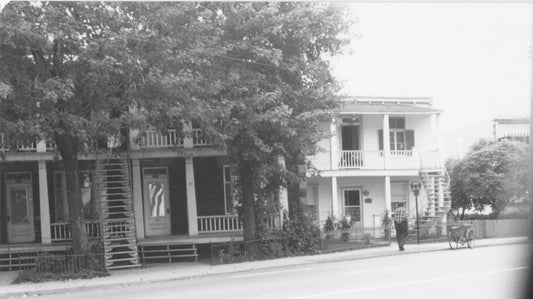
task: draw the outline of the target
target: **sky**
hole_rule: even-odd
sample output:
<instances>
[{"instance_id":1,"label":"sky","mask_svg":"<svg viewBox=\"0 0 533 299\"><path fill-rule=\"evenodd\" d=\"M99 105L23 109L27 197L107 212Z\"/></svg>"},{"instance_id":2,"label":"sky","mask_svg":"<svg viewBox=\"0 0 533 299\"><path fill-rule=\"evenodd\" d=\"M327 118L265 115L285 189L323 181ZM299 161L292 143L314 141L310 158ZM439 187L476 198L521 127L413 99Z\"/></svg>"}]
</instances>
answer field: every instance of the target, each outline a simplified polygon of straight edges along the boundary
<instances>
[{"instance_id":1,"label":"sky","mask_svg":"<svg viewBox=\"0 0 533 299\"><path fill-rule=\"evenodd\" d=\"M334 58L332 62L334 73L343 84L342 94L354 96L431 97L434 102L433 107L443 110L440 121L441 138L445 157L461 157L478 138L490 138L492 133L492 122L494 118L529 116L531 82L530 77L532 63L530 59L531 39L531 5L526 3L341 3L350 10L355 23L350 33L351 43L349 47L350 53Z\"/></svg>"}]
</instances>

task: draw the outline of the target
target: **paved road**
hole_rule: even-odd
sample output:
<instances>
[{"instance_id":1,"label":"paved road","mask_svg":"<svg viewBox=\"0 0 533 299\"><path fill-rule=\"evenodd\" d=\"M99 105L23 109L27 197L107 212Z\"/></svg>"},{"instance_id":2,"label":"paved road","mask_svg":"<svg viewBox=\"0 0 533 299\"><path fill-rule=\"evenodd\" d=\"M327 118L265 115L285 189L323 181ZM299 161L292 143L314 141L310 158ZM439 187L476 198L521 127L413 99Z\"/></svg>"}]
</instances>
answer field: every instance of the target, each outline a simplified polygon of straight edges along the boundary
<instances>
[{"instance_id":1,"label":"paved road","mask_svg":"<svg viewBox=\"0 0 533 299\"><path fill-rule=\"evenodd\" d=\"M210 298L269 298L292 299L323 298L444 298L481 298L485 299L520 298L529 264L527 254L529 247L525 244L510 245L409 254L399 254L394 256L348 261L323 263L242 273L195 278L184 280L109 287L100 289L87 289L58 294L39 294L45 298Z\"/></svg>"}]
</instances>

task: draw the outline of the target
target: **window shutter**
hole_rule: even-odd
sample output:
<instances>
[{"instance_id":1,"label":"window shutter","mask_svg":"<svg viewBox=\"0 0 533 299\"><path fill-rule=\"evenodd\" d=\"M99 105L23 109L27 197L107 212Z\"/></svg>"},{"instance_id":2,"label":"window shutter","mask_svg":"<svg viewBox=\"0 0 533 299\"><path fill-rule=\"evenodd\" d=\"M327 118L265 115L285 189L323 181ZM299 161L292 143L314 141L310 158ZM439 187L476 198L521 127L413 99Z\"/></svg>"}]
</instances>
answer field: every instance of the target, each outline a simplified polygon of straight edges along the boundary
<instances>
[{"instance_id":1,"label":"window shutter","mask_svg":"<svg viewBox=\"0 0 533 299\"><path fill-rule=\"evenodd\" d=\"M378 138L379 150L383 150L383 130L379 129L381 130L378 130Z\"/></svg>"},{"instance_id":2,"label":"window shutter","mask_svg":"<svg viewBox=\"0 0 533 299\"><path fill-rule=\"evenodd\" d=\"M411 149L415 146L414 135L414 130L407 130L405 131L406 141L406 150L413 150Z\"/></svg>"}]
</instances>

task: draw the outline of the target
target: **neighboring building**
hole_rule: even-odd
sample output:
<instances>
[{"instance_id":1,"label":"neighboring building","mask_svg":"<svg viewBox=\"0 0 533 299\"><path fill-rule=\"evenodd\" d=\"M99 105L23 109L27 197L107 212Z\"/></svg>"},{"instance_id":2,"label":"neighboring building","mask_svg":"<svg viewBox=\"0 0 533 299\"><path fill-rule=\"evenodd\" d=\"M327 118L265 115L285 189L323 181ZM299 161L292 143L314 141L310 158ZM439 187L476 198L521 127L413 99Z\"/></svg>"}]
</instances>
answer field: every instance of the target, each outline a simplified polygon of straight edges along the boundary
<instances>
[{"instance_id":1,"label":"neighboring building","mask_svg":"<svg viewBox=\"0 0 533 299\"><path fill-rule=\"evenodd\" d=\"M81 181L87 232L94 238L103 234L107 265L111 268L138 266L140 261L163 257L168 260L172 257L197 257L197 245L242 239L242 225L235 210L231 189L232 176L225 152L212 145L199 129L193 129L190 138L179 138L174 129L165 132L149 131L139 138L134 131L129 133L130 143L121 145L122 151L115 148L110 155L111 146L118 146L114 138L102 143L108 153L80 155ZM0 133L0 268L16 268L16 264L21 263L21 251L27 252L50 251L63 251L69 249L71 237L65 175L61 161L57 160L54 144L43 142L22 143L8 140ZM282 207L287 207L286 194L282 193L277 197ZM279 218L274 216L268 225L279 226Z\"/></svg>"},{"instance_id":2,"label":"neighboring building","mask_svg":"<svg viewBox=\"0 0 533 299\"><path fill-rule=\"evenodd\" d=\"M330 137L321 141L319 145L321 149L313 157L308 157L313 168L308 169L307 194L307 206L312 208L320 221L324 222L331 214L337 220L348 215L354 227L369 228L382 226L380 220L386 210L392 211L402 202L406 204L413 227L416 214L415 198L409 184L416 180L422 181L424 187L418 198L419 214L427 221L444 223L451 204L448 188L449 181L441 154L439 135L439 121L440 111L432 108L432 100L428 98L383 98L353 97L344 100L337 117L331 124L324 124L323 128L331 133Z\"/></svg>"},{"instance_id":3,"label":"neighboring building","mask_svg":"<svg viewBox=\"0 0 533 299\"><path fill-rule=\"evenodd\" d=\"M519 141L529 143L530 134L529 122L529 118L504 118L500 119L494 119L493 124L493 135L494 139L499 140L505 139Z\"/></svg>"}]
</instances>

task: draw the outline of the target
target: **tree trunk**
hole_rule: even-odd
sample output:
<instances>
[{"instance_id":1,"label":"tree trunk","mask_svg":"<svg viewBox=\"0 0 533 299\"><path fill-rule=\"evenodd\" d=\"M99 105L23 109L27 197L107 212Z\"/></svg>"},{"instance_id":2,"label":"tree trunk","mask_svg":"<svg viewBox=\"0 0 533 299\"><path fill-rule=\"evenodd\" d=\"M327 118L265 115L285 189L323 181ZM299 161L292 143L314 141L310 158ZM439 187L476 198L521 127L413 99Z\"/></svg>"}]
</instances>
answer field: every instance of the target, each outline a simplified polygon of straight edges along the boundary
<instances>
[{"instance_id":1,"label":"tree trunk","mask_svg":"<svg viewBox=\"0 0 533 299\"><path fill-rule=\"evenodd\" d=\"M242 190L242 202L244 214L243 224L244 236L244 242L252 241L256 240L256 227L255 216L254 183L253 176L254 178L254 169L249 161L242 161L238 164L239 170L239 177ZM254 255L255 251L255 246L252 246L250 254Z\"/></svg>"},{"instance_id":2,"label":"tree trunk","mask_svg":"<svg viewBox=\"0 0 533 299\"><path fill-rule=\"evenodd\" d=\"M466 210L466 208L462 208L462 212L460 216L460 220L463 220L464 219L464 215Z\"/></svg>"},{"instance_id":3,"label":"tree trunk","mask_svg":"<svg viewBox=\"0 0 533 299\"><path fill-rule=\"evenodd\" d=\"M80 173L78 161L78 153L76 145L72 137L65 135L57 135L56 133L55 139L57 147L61 155L66 177L67 198L70 220L70 225L72 240L72 247L74 254L80 254L87 253L89 249L87 234L85 230L83 205L82 200L79 178L80 178Z\"/></svg>"}]
</instances>

